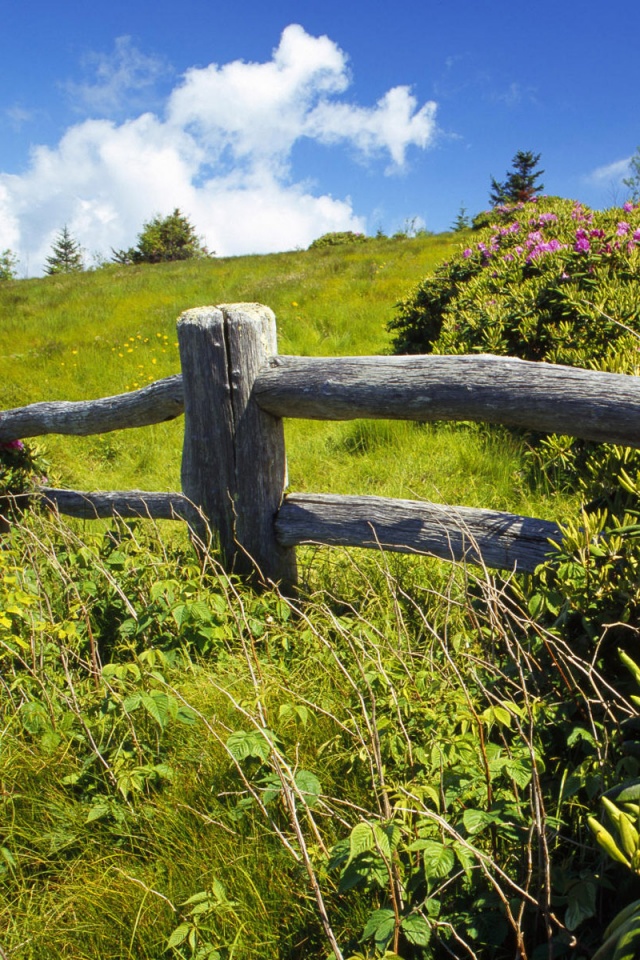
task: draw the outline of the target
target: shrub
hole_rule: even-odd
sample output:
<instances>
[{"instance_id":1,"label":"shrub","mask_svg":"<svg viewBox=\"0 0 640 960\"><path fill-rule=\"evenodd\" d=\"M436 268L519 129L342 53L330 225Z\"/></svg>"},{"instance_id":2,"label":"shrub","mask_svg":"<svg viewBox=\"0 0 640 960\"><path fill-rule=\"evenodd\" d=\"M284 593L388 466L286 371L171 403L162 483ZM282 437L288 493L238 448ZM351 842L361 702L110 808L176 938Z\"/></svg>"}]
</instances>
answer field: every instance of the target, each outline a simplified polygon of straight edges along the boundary
<instances>
[{"instance_id":1,"label":"shrub","mask_svg":"<svg viewBox=\"0 0 640 960\"><path fill-rule=\"evenodd\" d=\"M538 201L499 207L491 214L491 224L478 230L477 238L449 262L440 266L398 305L398 313L390 325L395 334L394 346L397 353L475 354L485 353L634 374L640 373L640 304L637 293L640 276L640 204L626 203L623 207L595 213L577 202L544 197ZM633 623L640 609L640 597L637 588L640 553L637 519L640 505L640 452L620 446L590 443L567 437L528 434L533 477L540 471L553 481L574 489L589 503L579 525L568 529L554 564L542 575L534 612L573 642L579 635L595 641L609 623Z\"/></svg>"},{"instance_id":2,"label":"shrub","mask_svg":"<svg viewBox=\"0 0 640 960\"><path fill-rule=\"evenodd\" d=\"M634 372L640 328L640 305L637 299L637 284L640 277L640 204L595 213L580 204L554 198L545 198L539 201L499 207L490 215L491 223L479 230L476 241L420 283L408 297L399 303L398 313L389 325L394 334L395 353L437 353L441 354L490 353L528 359Z\"/></svg>"},{"instance_id":3,"label":"shrub","mask_svg":"<svg viewBox=\"0 0 640 960\"><path fill-rule=\"evenodd\" d=\"M331 246L358 243L365 242L368 238L363 234L350 231L343 231L341 232L330 232L323 235L318 238L311 243L308 249L317 249Z\"/></svg>"},{"instance_id":4,"label":"shrub","mask_svg":"<svg viewBox=\"0 0 640 960\"><path fill-rule=\"evenodd\" d=\"M4 251L0 252L0 281L11 280L16 279L16 267L18 262L17 258L11 249L7 247Z\"/></svg>"},{"instance_id":5,"label":"shrub","mask_svg":"<svg viewBox=\"0 0 640 960\"><path fill-rule=\"evenodd\" d=\"M211 255L198 236L189 219L176 207L173 213L164 217L157 215L150 221L145 223L139 236L137 247L126 250L113 251L115 261L124 264L155 263L207 257Z\"/></svg>"}]
</instances>

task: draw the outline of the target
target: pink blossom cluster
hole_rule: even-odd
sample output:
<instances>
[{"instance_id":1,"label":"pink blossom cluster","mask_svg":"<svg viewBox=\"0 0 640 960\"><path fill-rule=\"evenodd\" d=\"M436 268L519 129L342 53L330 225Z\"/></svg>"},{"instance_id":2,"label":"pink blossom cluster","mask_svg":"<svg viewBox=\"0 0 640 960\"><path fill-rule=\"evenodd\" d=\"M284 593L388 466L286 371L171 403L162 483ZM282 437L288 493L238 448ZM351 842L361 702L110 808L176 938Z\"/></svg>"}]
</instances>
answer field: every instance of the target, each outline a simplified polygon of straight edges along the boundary
<instances>
[{"instance_id":1,"label":"pink blossom cluster","mask_svg":"<svg viewBox=\"0 0 640 960\"><path fill-rule=\"evenodd\" d=\"M563 243L557 238L547 239L544 235L544 227L558 222L558 215L553 212L544 212L520 222L516 219L506 225L497 223L491 224L492 234L486 243L479 242L475 248L469 247L463 251L463 258L468 259L479 253L482 265L486 265L502 249L502 260L512 262L518 257L524 257L525 263L530 264L544 256L562 250L571 249L576 253L611 254L613 250L626 249L630 254L640 243L640 231L625 219L620 219L615 226L615 236L607 239L604 229L591 227L595 215L579 202L575 202L571 214L572 219L577 222L574 236ZM513 205L503 205L495 208L495 212L513 215L515 211L531 209L528 203L521 202ZM517 246L507 249L512 245L503 243L507 237L528 230L525 237ZM629 201L621 208L628 214L640 210L640 205Z\"/></svg>"},{"instance_id":2,"label":"pink blossom cluster","mask_svg":"<svg viewBox=\"0 0 640 960\"><path fill-rule=\"evenodd\" d=\"M0 450L11 451L20 451L24 450L24 442L18 439L8 441L0 442Z\"/></svg>"}]
</instances>

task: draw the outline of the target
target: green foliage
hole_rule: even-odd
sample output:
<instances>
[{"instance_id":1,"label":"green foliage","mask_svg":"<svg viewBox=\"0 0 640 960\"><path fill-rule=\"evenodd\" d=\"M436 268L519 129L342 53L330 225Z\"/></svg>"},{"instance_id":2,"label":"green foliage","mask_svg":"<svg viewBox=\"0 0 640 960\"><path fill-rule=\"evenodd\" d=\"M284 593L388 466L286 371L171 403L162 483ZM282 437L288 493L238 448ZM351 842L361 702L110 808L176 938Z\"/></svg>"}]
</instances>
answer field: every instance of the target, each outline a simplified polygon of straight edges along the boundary
<instances>
[{"instance_id":1,"label":"green foliage","mask_svg":"<svg viewBox=\"0 0 640 960\"><path fill-rule=\"evenodd\" d=\"M309 246L309 250L321 249L327 247L366 242L369 239L364 234L351 231L343 231L339 232L333 232L327 233L314 240Z\"/></svg>"},{"instance_id":2,"label":"green foliage","mask_svg":"<svg viewBox=\"0 0 640 960\"><path fill-rule=\"evenodd\" d=\"M8 248L1 252L0 253L0 281L6 281L15 279L17 275L16 270L18 259L11 249Z\"/></svg>"},{"instance_id":3,"label":"green foliage","mask_svg":"<svg viewBox=\"0 0 640 960\"><path fill-rule=\"evenodd\" d=\"M212 256L197 235L189 219L177 207L173 213L165 216L159 214L143 225L143 229L138 238L137 246L126 250L113 251L115 263L126 264L155 263L205 258Z\"/></svg>"},{"instance_id":4,"label":"green foliage","mask_svg":"<svg viewBox=\"0 0 640 960\"><path fill-rule=\"evenodd\" d=\"M397 353L494 354L628 373L638 372L638 343L640 336L640 311L636 292L640 276L640 205L593 213L579 203L545 197L535 202L498 207L490 214L491 224L479 230L476 241L440 267L399 304L397 314L389 328L395 333L394 348ZM593 447L580 442L551 440L540 445L535 463L544 470L553 465L561 467L553 479L581 484L588 494L604 482L615 484L619 466L614 455L604 454L608 467L608 479L597 465L603 461L602 449L590 456Z\"/></svg>"},{"instance_id":5,"label":"green foliage","mask_svg":"<svg viewBox=\"0 0 640 960\"><path fill-rule=\"evenodd\" d=\"M84 268L84 259L82 249L78 241L74 239L65 225L56 238L52 246L52 253L46 259L45 273L49 275L83 272Z\"/></svg>"},{"instance_id":6,"label":"green foliage","mask_svg":"<svg viewBox=\"0 0 640 960\"><path fill-rule=\"evenodd\" d=\"M27 444L20 440L0 442L0 496L13 496L29 492L47 481L45 474L49 464L42 456L40 449L32 444Z\"/></svg>"},{"instance_id":7,"label":"green foliage","mask_svg":"<svg viewBox=\"0 0 640 960\"><path fill-rule=\"evenodd\" d=\"M535 170L540 160L540 154L534 154L529 151L518 151L512 160L512 170L508 172L504 182L497 182L492 176L491 183L490 202L492 206L511 203L528 202L543 190L544 186L536 182L543 174L544 170Z\"/></svg>"},{"instance_id":8,"label":"green foliage","mask_svg":"<svg viewBox=\"0 0 640 960\"><path fill-rule=\"evenodd\" d=\"M629 177L623 179L623 183L630 191L631 199L635 202L640 202L640 147L638 147L635 154L630 159L629 166L631 173Z\"/></svg>"},{"instance_id":9,"label":"green foliage","mask_svg":"<svg viewBox=\"0 0 640 960\"><path fill-rule=\"evenodd\" d=\"M456 232L467 229L472 225L466 208L462 204L451 227L451 230Z\"/></svg>"}]
</instances>

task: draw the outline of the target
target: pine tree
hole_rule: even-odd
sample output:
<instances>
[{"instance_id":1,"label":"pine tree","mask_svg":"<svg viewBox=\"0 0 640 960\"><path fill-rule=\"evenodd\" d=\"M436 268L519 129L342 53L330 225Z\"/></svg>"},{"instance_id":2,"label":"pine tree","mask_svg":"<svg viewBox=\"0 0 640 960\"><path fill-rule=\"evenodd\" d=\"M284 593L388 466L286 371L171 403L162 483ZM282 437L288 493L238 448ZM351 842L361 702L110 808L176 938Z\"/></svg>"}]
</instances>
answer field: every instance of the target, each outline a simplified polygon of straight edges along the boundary
<instances>
[{"instance_id":1,"label":"pine tree","mask_svg":"<svg viewBox=\"0 0 640 960\"><path fill-rule=\"evenodd\" d=\"M467 208L461 205L458 213L451 227L451 230L456 232L470 227L471 223L468 215L467 214Z\"/></svg>"},{"instance_id":2,"label":"pine tree","mask_svg":"<svg viewBox=\"0 0 640 960\"><path fill-rule=\"evenodd\" d=\"M45 273L49 275L60 273L80 272L84 270L84 263L81 245L71 235L66 224L56 238L52 246L52 254L46 258Z\"/></svg>"},{"instance_id":3,"label":"pine tree","mask_svg":"<svg viewBox=\"0 0 640 960\"><path fill-rule=\"evenodd\" d=\"M506 180L500 183L491 177L490 202L492 206L506 203L523 202L529 201L544 189L544 185L536 183L545 171L535 169L540 160L541 155L530 152L518 151L512 160L512 170L507 172Z\"/></svg>"},{"instance_id":4,"label":"pine tree","mask_svg":"<svg viewBox=\"0 0 640 960\"><path fill-rule=\"evenodd\" d=\"M158 215L148 222L144 223L142 232L139 234L137 247L126 250L113 251L115 261L121 263L155 263L206 257L211 255L197 235L189 219L177 207L173 213L164 217Z\"/></svg>"}]
</instances>

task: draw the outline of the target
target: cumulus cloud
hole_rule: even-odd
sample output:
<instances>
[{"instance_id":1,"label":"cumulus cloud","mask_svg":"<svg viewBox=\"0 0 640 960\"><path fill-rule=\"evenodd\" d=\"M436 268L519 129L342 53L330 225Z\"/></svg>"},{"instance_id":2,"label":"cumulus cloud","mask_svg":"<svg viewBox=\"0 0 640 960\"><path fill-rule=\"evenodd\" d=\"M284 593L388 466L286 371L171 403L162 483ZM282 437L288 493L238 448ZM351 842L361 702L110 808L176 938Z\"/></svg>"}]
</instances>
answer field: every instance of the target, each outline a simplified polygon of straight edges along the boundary
<instances>
[{"instance_id":1,"label":"cumulus cloud","mask_svg":"<svg viewBox=\"0 0 640 960\"><path fill-rule=\"evenodd\" d=\"M409 147L427 149L436 135L435 104L430 102L420 107L407 86L392 88L371 108L350 104L341 99L351 81L346 54L328 37L312 37L298 25L287 26L271 59L265 63L235 62L190 69L168 97L163 114L147 112L118 123L115 119L90 119L69 128L55 146L39 146L32 151L28 169L21 175L0 174L0 250L10 245L37 272L63 223L90 253L131 245L145 220L178 207L189 216L209 248L221 255L274 251L306 245L315 237L330 230L364 230L366 221L353 210L350 198L337 199L296 181L291 168L293 146L303 138L325 144L344 144L363 158L389 157L387 172L403 168ZM124 45L122 69L100 70L91 94L97 107L114 103L136 72L126 67L132 47Z\"/></svg>"}]
</instances>

